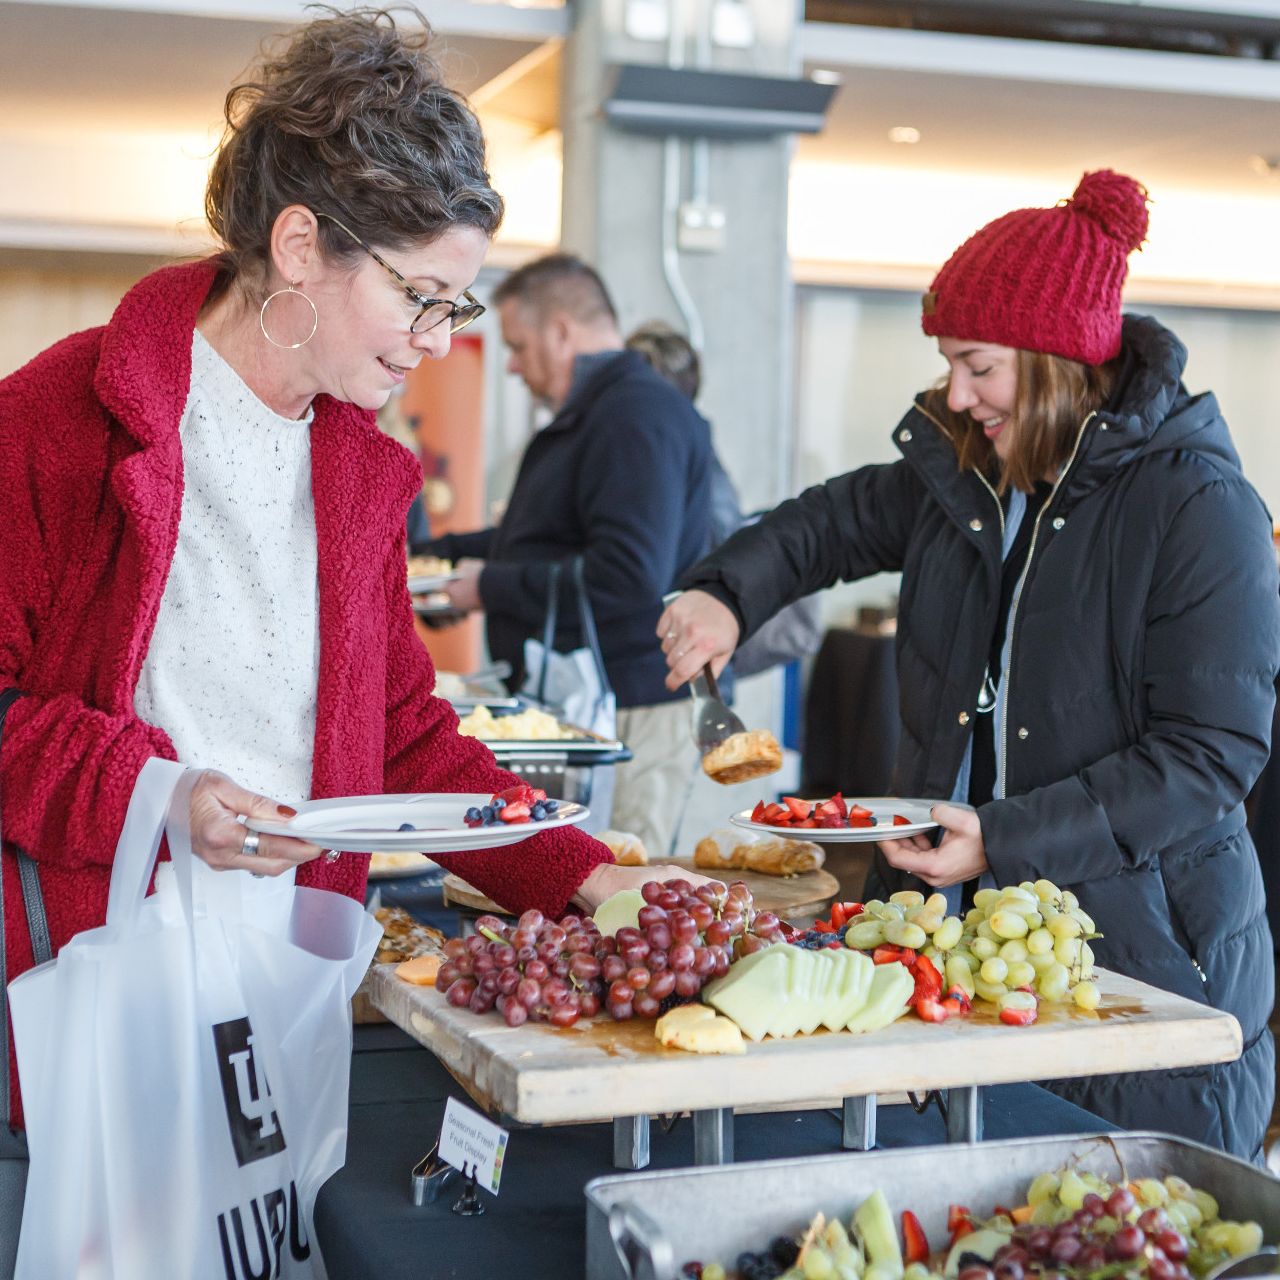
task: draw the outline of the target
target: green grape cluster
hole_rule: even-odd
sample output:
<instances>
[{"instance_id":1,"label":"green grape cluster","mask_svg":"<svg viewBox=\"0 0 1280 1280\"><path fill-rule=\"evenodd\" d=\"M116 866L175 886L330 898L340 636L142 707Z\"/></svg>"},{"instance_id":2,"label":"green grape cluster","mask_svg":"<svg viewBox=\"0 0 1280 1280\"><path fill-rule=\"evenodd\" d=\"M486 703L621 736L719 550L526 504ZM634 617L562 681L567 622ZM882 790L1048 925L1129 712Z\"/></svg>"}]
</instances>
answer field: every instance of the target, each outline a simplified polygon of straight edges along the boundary
<instances>
[{"instance_id":1,"label":"green grape cluster","mask_svg":"<svg viewBox=\"0 0 1280 1280\"><path fill-rule=\"evenodd\" d=\"M1010 887L978 889L973 906L964 917L946 914L946 897L938 892L927 897L913 890L892 893L888 901L868 900L861 916L847 926L845 945L866 951L886 944L909 948L929 957L943 974L945 987L959 986L972 998L979 997L1005 1008L1019 1008L1029 993L1054 1004L1071 998L1080 1009L1093 1010L1099 1005L1099 991L1093 980L1094 957L1090 941L1100 936L1093 921L1072 892L1043 879Z\"/></svg>"}]
</instances>

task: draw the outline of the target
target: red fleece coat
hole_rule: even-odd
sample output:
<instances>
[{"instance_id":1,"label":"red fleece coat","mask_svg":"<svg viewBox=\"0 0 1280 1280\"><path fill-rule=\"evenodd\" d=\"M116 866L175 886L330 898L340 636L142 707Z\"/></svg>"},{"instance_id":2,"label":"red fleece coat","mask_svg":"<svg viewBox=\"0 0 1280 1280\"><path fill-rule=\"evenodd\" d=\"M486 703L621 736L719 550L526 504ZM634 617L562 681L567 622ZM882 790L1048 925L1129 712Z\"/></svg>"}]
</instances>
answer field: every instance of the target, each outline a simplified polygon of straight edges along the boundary
<instances>
[{"instance_id":1,"label":"red fleece coat","mask_svg":"<svg viewBox=\"0 0 1280 1280\"><path fill-rule=\"evenodd\" d=\"M3 834L38 861L55 951L76 933L104 922L112 858L137 775L149 757L176 758L168 735L135 715L134 692L155 624L178 533L183 477L179 426L190 386L192 329L215 276L210 261L162 269L128 292L107 326L67 337L0 384L0 687L26 691L8 713L0 756ZM433 696L434 668L414 629L405 576L405 517L422 479L410 454L378 432L372 414L322 395L315 400L311 463L317 534L320 649L312 797L426 791L493 791L513 782L482 743L459 735L451 705ZM503 849L437 858L505 907L559 914L593 866L612 859L604 845L576 831L561 829ZM13 849L7 843L0 858L4 884L6 971L13 978L33 965ZM346 855L331 865L319 859L299 869L297 882L364 897L368 856Z\"/></svg>"}]
</instances>

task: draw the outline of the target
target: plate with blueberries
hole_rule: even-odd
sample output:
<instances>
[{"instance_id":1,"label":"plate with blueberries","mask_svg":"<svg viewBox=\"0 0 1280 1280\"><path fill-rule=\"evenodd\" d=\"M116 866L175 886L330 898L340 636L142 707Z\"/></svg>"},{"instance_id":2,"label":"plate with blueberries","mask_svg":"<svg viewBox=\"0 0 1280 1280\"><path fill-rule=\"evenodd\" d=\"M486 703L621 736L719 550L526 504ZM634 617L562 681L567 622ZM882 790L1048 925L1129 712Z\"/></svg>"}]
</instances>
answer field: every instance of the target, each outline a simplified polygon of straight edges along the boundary
<instances>
[{"instance_id":1,"label":"plate with blueberries","mask_svg":"<svg viewBox=\"0 0 1280 1280\"><path fill-rule=\"evenodd\" d=\"M340 851L370 853L414 852L427 854L489 849L519 842L539 832L578 824L589 816L589 810L581 804L550 798L526 784L518 784L501 793L438 793L356 796L310 801L297 805L297 816L287 821L247 818L247 826L259 833L291 836Z\"/></svg>"}]
</instances>

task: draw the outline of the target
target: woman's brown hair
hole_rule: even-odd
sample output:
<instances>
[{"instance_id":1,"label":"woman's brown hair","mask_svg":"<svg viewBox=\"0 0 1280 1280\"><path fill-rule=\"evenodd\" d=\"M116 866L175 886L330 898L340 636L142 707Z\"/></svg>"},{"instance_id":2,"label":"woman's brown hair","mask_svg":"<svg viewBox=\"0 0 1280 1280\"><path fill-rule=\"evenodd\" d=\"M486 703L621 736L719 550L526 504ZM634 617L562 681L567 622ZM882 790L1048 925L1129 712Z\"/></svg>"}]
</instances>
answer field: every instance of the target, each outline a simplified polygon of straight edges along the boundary
<instances>
[{"instance_id":1,"label":"woman's brown hair","mask_svg":"<svg viewBox=\"0 0 1280 1280\"><path fill-rule=\"evenodd\" d=\"M974 468L995 480L1001 495L1011 486L1029 493L1037 483L1053 475L1067 462L1085 419L1105 403L1114 382L1114 365L1091 366L1046 353L1021 350L1017 352L1015 404L1010 425L1014 432L1009 456L1001 467L991 442L986 438L980 425L967 413L955 413L947 407L948 382L946 378L926 393L926 410L942 424L953 442L961 469Z\"/></svg>"},{"instance_id":2,"label":"woman's brown hair","mask_svg":"<svg viewBox=\"0 0 1280 1280\"><path fill-rule=\"evenodd\" d=\"M382 247L402 249L434 239L455 225L475 226L491 237L501 222L504 202L489 184L482 130L464 99L443 82L439 66L427 51L433 34L419 11L407 6L401 27L390 10L363 8L346 12L324 7L326 15L296 29L276 56L263 55L250 80L232 87L225 101L226 130L206 187L206 217L224 245L224 261L232 278L261 271L268 259L272 228L280 211L294 203L338 217L362 237ZM327 257L340 260L361 252L330 221L320 220L321 245Z\"/></svg>"}]
</instances>

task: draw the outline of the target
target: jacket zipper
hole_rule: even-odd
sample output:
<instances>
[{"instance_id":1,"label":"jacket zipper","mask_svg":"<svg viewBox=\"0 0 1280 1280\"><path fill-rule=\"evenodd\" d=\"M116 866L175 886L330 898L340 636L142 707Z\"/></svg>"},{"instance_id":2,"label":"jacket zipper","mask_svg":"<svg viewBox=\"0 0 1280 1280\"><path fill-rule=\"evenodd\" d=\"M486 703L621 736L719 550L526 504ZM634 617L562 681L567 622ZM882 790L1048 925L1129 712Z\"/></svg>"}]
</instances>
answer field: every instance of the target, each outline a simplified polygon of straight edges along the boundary
<instances>
[{"instance_id":1,"label":"jacket zipper","mask_svg":"<svg viewBox=\"0 0 1280 1280\"><path fill-rule=\"evenodd\" d=\"M1034 523L1026 561L1015 591L1008 624L1009 650L1008 662L1002 676L1004 692L1004 713L1001 731L1000 756L998 774L1002 793L1007 792L1007 757L1008 729L1010 718L1010 684L1016 636L1015 626L1022 593L1031 567L1041 520L1074 462L1087 427L1097 413L1092 411L1081 425L1071 454L1053 486L1048 498L1041 507Z\"/></svg>"}]
</instances>

